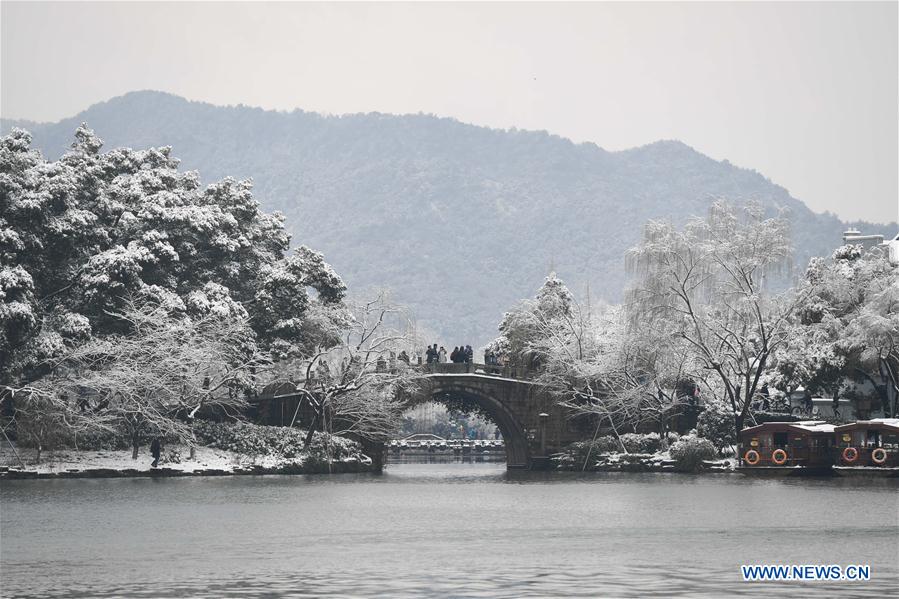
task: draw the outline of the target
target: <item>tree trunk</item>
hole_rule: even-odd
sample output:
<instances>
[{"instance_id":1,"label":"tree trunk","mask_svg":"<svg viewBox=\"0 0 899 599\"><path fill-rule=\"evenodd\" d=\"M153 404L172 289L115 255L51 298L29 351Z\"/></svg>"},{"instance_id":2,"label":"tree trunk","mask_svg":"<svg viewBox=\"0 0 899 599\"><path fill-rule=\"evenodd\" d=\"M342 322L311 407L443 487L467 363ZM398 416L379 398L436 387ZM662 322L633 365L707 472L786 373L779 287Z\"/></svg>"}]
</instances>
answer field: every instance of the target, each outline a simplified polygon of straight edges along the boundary
<instances>
[{"instance_id":1,"label":"tree trunk","mask_svg":"<svg viewBox=\"0 0 899 599\"><path fill-rule=\"evenodd\" d=\"M44 430L43 425L39 429L36 462L39 463L41 462L42 448L42 442Z\"/></svg>"},{"instance_id":2,"label":"tree trunk","mask_svg":"<svg viewBox=\"0 0 899 599\"><path fill-rule=\"evenodd\" d=\"M896 373L889 361L889 357L880 356L878 365L882 378L884 378L888 386L884 390L883 398L884 413L886 417L894 417L899 409L897 405L899 398L899 380L897 380ZM893 398L892 405L890 399L891 394Z\"/></svg>"},{"instance_id":3,"label":"tree trunk","mask_svg":"<svg viewBox=\"0 0 899 599\"><path fill-rule=\"evenodd\" d=\"M304 450L307 450L311 444L318 421L318 416L316 413L313 417L308 429L307 434L304 440Z\"/></svg>"},{"instance_id":4,"label":"tree trunk","mask_svg":"<svg viewBox=\"0 0 899 599\"><path fill-rule=\"evenodd\" d=\"M328 420L328 412L323 408L323 429L326 434L325 439L326 454L328 461L328 473L332 474L332 451L330 442L331 440L332 423Z\"/></svg>"},{"instance_id":5,"label":"tree trunk","mask_svg":"<svg viewBox=\"0 0 899 599\"><path fill-rule=\"evenodd\" d=\"M310 422L308 431L304 443L304 450L308 449L312 442L315 430L318 423L322 418L324 410L324 401L320 402L310 399L309 404L313 411L312 421Z\"/></svg>"},{"instance_id":6,"label":"tree trunk","mask_svg":"<svg viewBox=\"0 0 899 599\"><path fill-rule=\"evenodd\" d=\"M735 423L736 435L735 437L737 446L739 444L740 436L741 431L742 431L745 419L745 415L741 413L739 414L735 414Z\"/></svg>"},{"instance_id":7,"label":"tree trunk","mask_svg":"<svg viewBox=\"0 0 899 599\"><path fill-rule=\"evenodd\" d=\"M868 373L860 368L856 368L855 371L860 374L871 383L875 391L880 398L883 406L884 405L889 403L887 390L885 385L881 385ZM879 375L886 380L887 379L882 370L882 365L880 359L878 359L878 365Z\"/></svg>"},{"instance_id":8,"label":"tree trunk","mask_svg":"<svg viewBox=\"0 0 899 599\"><path fill-rule=\"evenodd\" d=\"M139 446L139 437L137 433L132 434L132 459L135 460L138 458Z\"/></svg>"},{"instance_id":9,"label":"tree trunk","mask_svg":"<svg viewBox=\"0 0 899 599\"><path fill-rule=\"evenodd\" d=\"M624 454L628 454L629 453L626 448L613 421L611 414L607 411L609 423L614 435L616 438Z\"/></svg>"},{"instance_id":10,"label":"tree trunk","mask_svg":"<svg viewBox=\"0 0 899 599\"><path fill-rule=\"evenodd\" d=\"M582 471L586 471L587 465L592 452L593 447L596 441L601 424L602 420L601 418L597 418L597 425L594 434L587 452L586 457L584 463L582 467Z\"/></svg>"}]
</instances>

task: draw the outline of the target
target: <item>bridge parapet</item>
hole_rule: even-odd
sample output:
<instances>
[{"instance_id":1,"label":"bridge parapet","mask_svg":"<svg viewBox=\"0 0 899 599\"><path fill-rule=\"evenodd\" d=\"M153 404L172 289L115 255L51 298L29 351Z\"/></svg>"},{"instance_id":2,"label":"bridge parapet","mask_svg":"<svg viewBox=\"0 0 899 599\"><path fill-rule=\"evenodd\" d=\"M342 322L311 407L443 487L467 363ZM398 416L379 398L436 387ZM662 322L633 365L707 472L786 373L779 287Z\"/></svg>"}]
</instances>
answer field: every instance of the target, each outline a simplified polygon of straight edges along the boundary
<instances>
[{"instance_id":1,"label":"bridge parapet","mask_svg":"<svg viewBox=\"0 0 899 599\"><path fill-rule=\"evenodd\" d=\"M416 368L420 368L424 372L430 374L482 374L522 380L532 380L536 378L537 372L522 367L507 365L491 365L480 363L469 362L467 363L437 363L416 365Z\"/></svg>"}]
</instances>

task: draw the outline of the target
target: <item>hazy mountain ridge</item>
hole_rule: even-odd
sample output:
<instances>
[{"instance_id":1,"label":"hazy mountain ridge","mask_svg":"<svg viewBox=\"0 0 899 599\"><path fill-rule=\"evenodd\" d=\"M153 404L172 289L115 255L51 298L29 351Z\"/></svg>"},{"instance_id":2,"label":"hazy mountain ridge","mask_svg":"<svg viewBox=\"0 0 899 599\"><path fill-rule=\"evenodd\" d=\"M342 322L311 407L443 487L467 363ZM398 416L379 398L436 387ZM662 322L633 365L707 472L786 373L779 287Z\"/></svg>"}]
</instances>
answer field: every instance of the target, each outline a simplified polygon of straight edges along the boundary
<instances>
[{"instance_id":1,"label":"hazy mountain ridge","mask_svg":"<svg viewBox=\"0 0 899 599\"><path fill-rule=\"evenodd\" d=\"M518 299L532 294L552 265L576 292L589 282L593 296L617 301L624 285L623 252L638 240L643 223L652 218L680 219L705 213L712 198L751 199L791 211L798 266L803 267L810 255L827 255L840 241L840 234L850 224L870 233L895 234L896 224L844 223L832 214L817 214L757 172L714 160L677 141L662 141L617 153L543 132L490 129L426 115L367 114L328 116L300 111L278 112L246 107L219 107L157 92L136 92L93 106L75 117L51 124L23 123L47 157L56 158L69 147L76 127L84 121L106 141L106 148L170 145L185 169L198 169L206 182L226 176L254 179L256 197L266 209L284 211L295 241L321 250L352 287L390 286L399 300L410 304L423 324L442 333L447 344L480 343L490 338L503 311ZM3 134L18 123L2 121Z\"/></svg>"}]
</instances>

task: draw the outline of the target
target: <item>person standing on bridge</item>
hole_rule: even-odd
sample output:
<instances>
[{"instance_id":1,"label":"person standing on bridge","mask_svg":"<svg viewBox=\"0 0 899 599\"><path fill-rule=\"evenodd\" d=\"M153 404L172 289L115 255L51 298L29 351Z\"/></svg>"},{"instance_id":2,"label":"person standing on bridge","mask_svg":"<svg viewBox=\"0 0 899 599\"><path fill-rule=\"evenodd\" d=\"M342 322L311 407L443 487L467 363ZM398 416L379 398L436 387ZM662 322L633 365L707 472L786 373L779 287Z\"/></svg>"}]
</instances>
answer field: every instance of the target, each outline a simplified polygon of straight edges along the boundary
<instances>
[{"instance_id":1,"label":"person standing on bridge","mask_svg":"<svg viewBox=\"0 0 899 599\"><path fill-rule=\"evenodd\" d=\"M448 361L446 349L442 346L441 346L438 352L437 361L439 363L445 363Z\"/></svg>"},{"instance_id":2,"label":"person standing on bridge","mask_svg":"<svg viewBox=\"0 0 899 599\"><path fill-rule=\"evenodd\" d=\"M458 358L459 348L460 347L456 346L450 355L450 361L454 363L458 363Z\"/></svg>"},{"instance_id":3,"label":"person standing on bridge","mask_svg":"<svg viewBox=\"0 0 899 599\"><path fill-rule=\"evenodd\" d=\"M463 360L467 363L471 363L473 359L473 351L471 346L467 345L465 348L465 360Z\"/></svg>"},{"instance_id":4,"label":"person standing on bridge","mask_svg":"<svg viewBox=\"0 0 899 599\"><path fill-rule=\"evenodd\" d=\"M426 360L427 364L434 364L437 360L437 356L438 352L436 343L432 346L428 346L426 354Z\"/></svg>"}]
</instances>

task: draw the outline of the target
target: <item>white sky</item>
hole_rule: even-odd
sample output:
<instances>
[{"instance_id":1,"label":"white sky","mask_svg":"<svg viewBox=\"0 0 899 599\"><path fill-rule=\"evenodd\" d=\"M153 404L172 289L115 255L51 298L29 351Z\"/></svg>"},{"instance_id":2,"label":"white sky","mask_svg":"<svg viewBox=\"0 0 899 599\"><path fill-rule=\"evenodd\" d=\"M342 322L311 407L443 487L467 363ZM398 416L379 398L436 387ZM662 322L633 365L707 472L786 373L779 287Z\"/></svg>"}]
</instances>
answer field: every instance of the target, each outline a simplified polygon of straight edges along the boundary
<instances>
[{"instance_id":1,"label":"white sky","mask_svg":"<svg viewBox=\"0 0 899 599\"><path fill-rule=\"evenodd\" d=\"M235 104L336 113L376 111L394 113L426 112L487 126L545 130L614 151L662 139L679 139L708 155L760 171L817 211L830 210L847 219L895 220L899 211L899 13L896 2L866 3L539 3L461 4L133 3L28 3L3 1L0 109L4 117L48 121L71 116L96 102L137 89L155 89L217 104Z\"/></svg>"}]
</instances>

